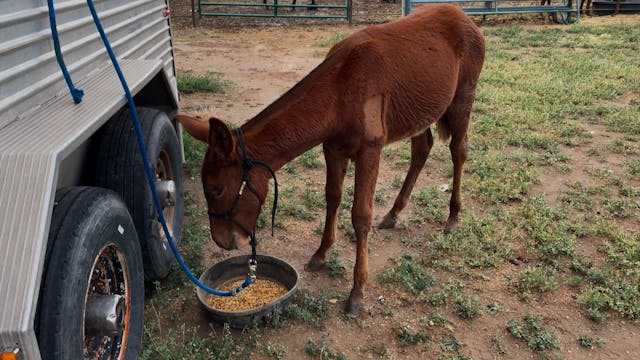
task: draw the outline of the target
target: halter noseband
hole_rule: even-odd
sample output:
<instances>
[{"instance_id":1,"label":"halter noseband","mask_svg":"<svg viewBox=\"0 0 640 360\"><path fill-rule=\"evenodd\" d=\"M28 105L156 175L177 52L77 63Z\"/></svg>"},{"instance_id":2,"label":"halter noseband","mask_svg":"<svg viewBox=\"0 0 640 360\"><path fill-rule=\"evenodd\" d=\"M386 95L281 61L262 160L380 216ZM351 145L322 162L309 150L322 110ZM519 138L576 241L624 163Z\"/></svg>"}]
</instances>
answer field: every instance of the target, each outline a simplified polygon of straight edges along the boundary
<instances>
[{"instance_id":1,"label":"halter noseband","mask_svg":"<svg viewBox=\"0 0 640 360\"><path fill-rule=\"evenodd\" d=\"M241 128L236 128L235 130L239 145L242 152L243 160L242 166L243 168L243 177L241 186L232 204L230 209L223 213L216 213L208 210L208 217L216 219L220 219L231 222L239 227L249 236L252 249L252 261L255 263L257 240L255 236L255 226L253 231L249 231L246 227L233 218L232 213L235 209L242 195L245 188L249 189L258 199L261 207L263 203L250 182L250 170L255 164L264 167L270 174L274 180L274 199L271 214L271 227L272 237L274 234L274 228L278 197L278 185L275 173L271 167L266 163L260 160L255 160L248 157Z\"/></svg>"}]
</instances>

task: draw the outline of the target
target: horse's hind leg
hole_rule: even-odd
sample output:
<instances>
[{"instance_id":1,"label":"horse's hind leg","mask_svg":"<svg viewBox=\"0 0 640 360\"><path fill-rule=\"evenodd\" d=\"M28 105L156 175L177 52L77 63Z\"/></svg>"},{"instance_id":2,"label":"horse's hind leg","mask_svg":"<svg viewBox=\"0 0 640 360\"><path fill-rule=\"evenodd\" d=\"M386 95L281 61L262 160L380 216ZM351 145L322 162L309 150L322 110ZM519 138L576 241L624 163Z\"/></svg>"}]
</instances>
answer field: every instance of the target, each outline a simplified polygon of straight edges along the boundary
<instances>
[{"instance_id":1,"label":"horse's hind leg","mask_svg":"<svg viewBox=\"0 0 640 360\"><path fill-rule=\"evenodd\" d=\"M325 193L327 206L324 230L320 246L316 251L306 266L306 270L318 270L324 267L326 260L326 256L328 251L335 241L337 216L343 193L343 184L348 164L348 159L333 153L328 146L323 145L323 149L327 168Z\"/></svg>"},{"instance_id":2,"label":"horse's hind leg","mask_svg":"<svg viewBox=\"0 0 640 360\"><path fill-rule=\"evenodd\" d=\"M439 125L447 126L451 136L451 140L449 146L451 153L453 165L453 187L450 202L450 214L444 229L445 233L452 233L458 226L458 215L461 208L461 186L463 167L467 157L467 132L473 100L473 92L470 97L466 95L465 99L456 99L447 110Z\"/></svg>"},{"instance_id":3,"label":"horse's hind leg","mask_svg":"<svg viewBox=\"0 0 640 360\"><path fill-rule=\"evenodd\" d=\"M411 139L411 159L410 166L401 189L392 207L379 224L378 227L382 229L394 227L399 214L406 206L417 179L427 159L434 142L430 127L425 132L418 135Z\"/></svg>"}]
</instances>

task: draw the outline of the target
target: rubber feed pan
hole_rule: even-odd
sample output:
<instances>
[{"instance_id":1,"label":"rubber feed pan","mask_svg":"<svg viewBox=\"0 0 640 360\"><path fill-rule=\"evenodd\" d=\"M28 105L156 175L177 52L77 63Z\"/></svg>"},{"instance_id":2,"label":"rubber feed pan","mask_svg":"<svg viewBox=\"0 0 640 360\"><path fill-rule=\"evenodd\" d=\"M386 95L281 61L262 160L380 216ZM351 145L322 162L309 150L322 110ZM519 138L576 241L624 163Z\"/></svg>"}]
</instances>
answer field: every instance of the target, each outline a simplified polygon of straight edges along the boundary
<instances>
[{"instance_id":1,"label":"rubber feed pan","mask_svg":"<svg viewBox=\"0 0 640 360\"><path fill-rule=\"evenodd\" d=\"M201 303L211 314L212 319L219 323L227 323L234 328L244 328L263 323L275 312L284 310L291 302L298 287L299 276L296 270L283 260L271 256L257 255L257 278L274 281L284 286L288 291L278 299L254 309L236 312L221 311L211 307L207 302L211 295L198 287L197 296ZM226 284L247 278L249 255L229 258L212 266L203 273L199 280L213 289L222 289Z\"/></svg>"}]
</instances>

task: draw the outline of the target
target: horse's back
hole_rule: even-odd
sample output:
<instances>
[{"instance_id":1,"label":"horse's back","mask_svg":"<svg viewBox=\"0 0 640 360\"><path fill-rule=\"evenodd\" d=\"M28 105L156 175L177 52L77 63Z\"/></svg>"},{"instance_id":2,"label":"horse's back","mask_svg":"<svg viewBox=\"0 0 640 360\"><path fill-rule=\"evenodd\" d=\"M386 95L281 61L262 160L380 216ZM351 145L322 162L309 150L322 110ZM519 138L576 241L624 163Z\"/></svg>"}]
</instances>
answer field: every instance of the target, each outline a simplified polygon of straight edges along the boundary
<instances>
[{"instance_id":1,"label":"horse's back","mask_svg":"<svg viewBox=\"0 0 640 360\"><path fill-rule=\"evenodd\" d=\"M418 45L404 50L433 49L439 47L448 47L452 49L457 57L484 57L484 40L478 28L471 20L457 5L443 3L441 4L426 4L419 7L406 17L397 21L375 27L371 31L388 32L391 38L387 41L388 45L397 48L401 46L413 44Z\"/></svg>"},{"instance_id":2,"label":"horse's back","mask_svg":"<svg viewBox=\"0 0 640 360\"><path fill-rule=\"evenodd\" d=\"M438 72L444 75L457 76L459 68L453 68L462 64L475 68L478 75L484 60L484 40L478 28L458 6L447 4L427 4L419 7L407 17L385 24L371 26L353 34L334 46L327 55L327 60L332 57L335 63L344 64L352 74L354 69L371 73L365 76L373 81L383 82L385 86L391 81L398 82L417 77L422 74L432 78Z\"/></svg>"},{"instance_id":3,"label":"horse's back","mask_svg":"<svg viewBox=\"0 0 640 360\"><path fill-rule=\"evenodd\" d=\"M484 42L480 31L459 7L449 4L430 4L419 7L407 17L385 24L371 26L353 34L334 46L327 55L327 59L341 69L335 74L335 81L342 84L341 96L355 103L363 102L372 96L383 94L389 100L386 120L387 143L420 133L440 118L450 104L461 84L468 83L475 87L484 59Z\"/></svg>"}]
</instances>

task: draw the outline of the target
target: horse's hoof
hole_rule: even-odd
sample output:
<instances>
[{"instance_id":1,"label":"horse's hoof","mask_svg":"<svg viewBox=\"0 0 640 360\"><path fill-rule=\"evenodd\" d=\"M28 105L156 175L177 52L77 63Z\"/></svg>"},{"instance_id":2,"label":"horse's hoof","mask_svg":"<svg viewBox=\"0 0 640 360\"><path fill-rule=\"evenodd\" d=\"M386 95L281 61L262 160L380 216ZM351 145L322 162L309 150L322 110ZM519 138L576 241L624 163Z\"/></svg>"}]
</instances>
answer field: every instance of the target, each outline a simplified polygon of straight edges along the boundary
<instances>
[{"instance_id":1,"label":"horse's hoof","mask_svg":"<svg viewBox=\"0 0 640 360\"><path fill-rule=\"evenodd\" d=\"M305 266L305 270L310 271L318 271L324 269L326 265L326 261L319 260L314 258L312 258Z\"/></svg>"},{"instance_id":2,"label":"horse's hoof","mask_svg":"<svg viewBox=\"0 0 640 360\"><path fill-rule=\"evenodd\" d=\"M458 222L456 221L448 221L445 227L443 232L446 234L452 234L458 227Z\"/></svg>"},{"instance_id":3,"label":"horse's hoof","mask_svg":"<svg viewBox=\"0 0 640 360\"><path fill-rule=\"evenodd\" d=\"M380 229L390 229L395 227L396 222L396 218L386 215L379 224L378 227Z\"/></svg>"},{"instance_id":4,"label":"horse's hoof","mask_svg":"<svg viewBox=\"0 0 640 360\"><path fill-rule=\"evenodd\" d=\"M348 301L347 305L345 309L345 316L349 318L357 318L359 314L360 308L360 304L349 301Z\"/></svg>"}]
</instances>

